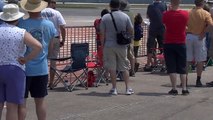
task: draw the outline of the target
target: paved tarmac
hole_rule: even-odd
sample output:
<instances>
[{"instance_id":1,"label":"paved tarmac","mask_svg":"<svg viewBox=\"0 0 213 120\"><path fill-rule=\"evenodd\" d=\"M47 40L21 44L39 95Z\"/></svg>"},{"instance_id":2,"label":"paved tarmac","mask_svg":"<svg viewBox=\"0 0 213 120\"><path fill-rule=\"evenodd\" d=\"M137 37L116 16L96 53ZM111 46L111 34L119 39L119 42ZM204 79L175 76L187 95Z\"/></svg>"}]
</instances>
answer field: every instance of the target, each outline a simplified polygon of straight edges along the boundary
<instances>
[{"instance_id":1,"label":"paved tarmac","mask_svg":"<svg viewBox=\"0 0 213 120\"><path fill-rule=\"evenodd\" d=\"M115 96L108 95L108 91L109 91L111 87L111 83L109 86L102 84L98 87L92 87L87 90L83 88L79 87L72 92L67 92L62 88L57 88L53 91L49 91L49 95L46 99L47 107L48 111L47 116L47 120L213 120L213 88L206 87L198 88L194 87L196 77L196 73L189 73L189 87L190 95L186 96L179 95L175 96L168 95L167 92L171 89L170 84L169 77L165 74L151 74L147 72L137 72L135 77L131 77L131 85L135 92L136 93L130 96L125 95L125 88L123 80L118 82L118 89L119 95ZM36 117L34 103L32 98L28 98L28 109L27 120L36 120ZM202 82L205 83L209 81L213 80L213 67L209 67L203 72ZM181 93L181 88L178 88L179 94ZM5 116L5 109L4 114Z\"/></svg>"},{"instance_id":2,"label":"paved tarmac","mask_svg":"<svg viewBox=\"0 0 213 120\"><path fill-rule=\"evenodd\" d=\"M68 92L64 90L64 88L59 87L54 90L50 91L48 96L46 97L47 109L47 120L213 120L213 88L206 87L198 88L194 87L196 77L196 73L189 73L189 87L190 95L186 96L181 95L173 96L167 94L171 87L169 77L165 74L151 74L148 72L137 72L135 77L131 77L131 85L135 92L136 93L130 96L125 95L125 88L123 80L118 82L118 89L119 95L115 96L108 95L108 91L112 88L110 83L109 86L102 84L98 87L92 87L87 90L81 87L77 87L73 92ZM34 102L32 98L29 98L27 103L28 111L26 120L37 120L35 110ZM213 80L213 67L208 67L204 72L202 77L202 81L205 85L205 83ZM5 109L3 112L3 120L5 120ZM181 89L179 86L178 90L180 95ZM179 79L178 82L179 85Z\"/></svg>"}]
</instances>

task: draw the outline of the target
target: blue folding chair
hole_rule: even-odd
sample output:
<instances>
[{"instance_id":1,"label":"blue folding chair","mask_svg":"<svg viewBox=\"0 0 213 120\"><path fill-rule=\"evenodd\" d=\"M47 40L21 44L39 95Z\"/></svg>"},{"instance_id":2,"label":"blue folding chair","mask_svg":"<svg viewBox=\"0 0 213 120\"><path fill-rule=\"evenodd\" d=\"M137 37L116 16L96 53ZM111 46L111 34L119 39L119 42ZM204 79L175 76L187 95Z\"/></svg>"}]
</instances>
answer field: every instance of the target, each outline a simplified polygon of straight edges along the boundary
<instances>
[{"instance_id":1,"label":"blue folding chair","mask_svg":"<svg viewBox=\"0 0 213 120\"><path fill-rule=\"evenodd\" d=\"M73 91L74 88L79 84L87 89L88 89L87 76L88 70L86 65L86 61L87 57L89 54L89 44L87 43L72 43L71 46L71 55L70 57L62 58L50 58L51 60L62 61L69 60L71 61L69 65L68 63L63 69L59 69L51 67L51 70L54 70L56 74L56 78L54 81L53 86L57 86L58 83L62 83L67 91ZM67 74L71 74L74 75L75 79L73 81L72 78L70 82L64 79L69 75Z\"/></svg>"}]
</instances>

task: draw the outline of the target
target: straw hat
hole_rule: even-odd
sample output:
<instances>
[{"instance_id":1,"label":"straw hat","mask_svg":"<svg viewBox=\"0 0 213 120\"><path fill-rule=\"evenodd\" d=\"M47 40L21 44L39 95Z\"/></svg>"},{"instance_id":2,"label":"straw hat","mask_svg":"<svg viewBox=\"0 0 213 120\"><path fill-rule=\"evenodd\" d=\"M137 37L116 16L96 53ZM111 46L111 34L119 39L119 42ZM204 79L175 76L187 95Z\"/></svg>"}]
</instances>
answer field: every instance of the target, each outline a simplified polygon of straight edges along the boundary
<instances>
[{"instance_id":1,"label":"straw hat","mask_svg":"<svg viewBox=\"0 0 213 120\"><path fill-rule=\"evenodd\" d=\"M20 12L19 9L18 5L14 4L7 4L3 6L3 12L0 12L0 19L4 21L13 21L17 20L25 15L23 14L25 13Z\"/></svg>"},{"instance_id":2,"label":"straw hat","mask_svg":"<svg viewBox=\"0 0 213 120\"><path fill-rule=\"evenodd\" d=\"M48 3L42 0L21 0L20 4L21 8L22 8L27 11L30 12L39 12L43 10L43 9L47 7Z\"/></svg>"}]
</instances>

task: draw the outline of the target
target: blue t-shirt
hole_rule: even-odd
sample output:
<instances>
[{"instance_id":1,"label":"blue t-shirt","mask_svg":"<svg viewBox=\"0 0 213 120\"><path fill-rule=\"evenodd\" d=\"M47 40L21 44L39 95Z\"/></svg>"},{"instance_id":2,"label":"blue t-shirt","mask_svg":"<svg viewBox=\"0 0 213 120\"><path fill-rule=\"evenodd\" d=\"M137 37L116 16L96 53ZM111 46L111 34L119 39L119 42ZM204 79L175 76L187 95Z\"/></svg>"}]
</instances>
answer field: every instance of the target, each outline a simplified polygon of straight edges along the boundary
<instances>
[{"instance_id":1,"label":"blue t-shirt","mask_svg":"<svg viewBox=\"0 0 213 120\"><path fill-rule=\"evenodd\" d=\"M150 22L149 31L156 32L162 32L160 31L164 30L164 26L162 21L162 17L164 10L165 12L167 8L165 3L161 2L155 2L151 4L148 7L147 11L147 15L149 18Z\"/></svg>"},{"instance_id":2,"label":"blue t-shirt","mask_svg":"<svg viewBox=\"0 0 213 120\"><path fill-rule=\"evenodd\" d=\"M43 48L42 50L37 57L30 61L26 64L26 75L29 76L34 76L47 75L48 73L48 62L47 58L48 52L48 48L50 41L51 40L52 40L56 33L56 30L52 22L48 20L42 19L29 19L31 18L24 20L20 20L18 26L25 29L35 38L41 43ZM27 50L25 54L25 55L29 54L30 51L32 51L32 49L28 47L27 46Z\"/></svg>"}]
</instances>

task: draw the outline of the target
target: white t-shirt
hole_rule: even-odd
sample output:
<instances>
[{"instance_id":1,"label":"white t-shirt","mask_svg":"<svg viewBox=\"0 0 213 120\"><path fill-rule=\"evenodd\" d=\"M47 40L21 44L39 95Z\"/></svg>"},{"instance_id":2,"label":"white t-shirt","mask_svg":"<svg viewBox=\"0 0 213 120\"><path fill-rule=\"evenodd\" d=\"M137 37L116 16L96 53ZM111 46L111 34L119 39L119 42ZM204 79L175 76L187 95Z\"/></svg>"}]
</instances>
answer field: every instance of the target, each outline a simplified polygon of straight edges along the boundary
<instances>
[{"instance_id":1,"label":"white t-shirt","mask_svg":"<svg viewBox=\"0 0 213 120\"><path fill-rule=\"evenodd\" d=\"M61 13L58 11L54 9L50 8L45 8L44 11L43 9L41 13L42 17L43 17L53 22L54 25L57 31L56 36L60 36L60 25L65 25L66 23Z\"/></svg>"}]
</instances>

